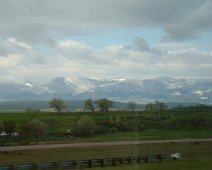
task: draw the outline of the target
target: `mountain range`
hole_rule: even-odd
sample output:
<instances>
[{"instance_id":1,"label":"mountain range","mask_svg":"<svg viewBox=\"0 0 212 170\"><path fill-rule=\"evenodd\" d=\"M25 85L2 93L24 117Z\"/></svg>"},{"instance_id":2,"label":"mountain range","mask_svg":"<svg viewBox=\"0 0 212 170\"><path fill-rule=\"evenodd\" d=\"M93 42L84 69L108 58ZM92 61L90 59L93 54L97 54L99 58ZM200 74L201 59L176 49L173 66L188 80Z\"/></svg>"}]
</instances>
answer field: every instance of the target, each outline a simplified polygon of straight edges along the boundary
<instances>
[{"instance_id":1,"label":"mountain range","mask_svg":"<svg viewBox=\"0 0 212 170\"><path fill-rule=\"evenodd\" d=\"M93 78L71 77L66 78L58 77L45 84L39 83L28 82L22 83L0 83L0 100L3 101L37 100L48 100L52 98L57 97L66 100L84 100L88 98L96 99L103 98L107 98L116 101L123 102L127 102L131 100L135 101L139 103L147 103L156 100L160 100L166 102L193 103L197 103L212 104L212 79L180 79L163 77L152 79L138 80L140 79L101 79Z\"/></svg>"}]
</instances>

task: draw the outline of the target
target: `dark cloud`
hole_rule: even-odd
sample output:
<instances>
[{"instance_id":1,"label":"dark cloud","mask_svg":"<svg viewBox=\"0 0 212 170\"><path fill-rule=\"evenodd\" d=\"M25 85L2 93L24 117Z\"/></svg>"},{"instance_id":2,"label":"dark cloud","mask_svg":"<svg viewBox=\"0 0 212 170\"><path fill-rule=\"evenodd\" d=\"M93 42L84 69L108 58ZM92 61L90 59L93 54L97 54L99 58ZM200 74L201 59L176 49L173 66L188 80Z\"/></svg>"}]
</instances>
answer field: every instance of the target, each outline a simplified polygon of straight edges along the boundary
<instances>
[{"instance_id":1,"label":"dark cloud","mask_svg":"<svg viewBox=\"0 0 212 170\"><path fill-rule=\"evenodd\" d=\"M164 28L166 33L167 33L166 38L178 40L193 38L196 38L200 36L203 31L210 31L212 28L212 20L210 19L212 16L212 1L210 0L206 1L198 1L201 2L205 2L200 4L198 4L200 5L191 11L186 15L182 16L183 17L180 21L176 22L172 22L171 24L167 24Z\"/></svg>"},{"instance_id":2,"label":"dark cloud","mask_svg":"<svg viewBox=\"0 0 212 170\"><path fill-rule=\"evenodd\" d=\"M201 33L202 31L211 30L212 22L211 18L212 16L211 10L212 4L212 0L171 0L173 1L167 0L115 0L91 0L87 1L81 0L54 0L56 1L48 0L43 1L41 0L34 0L30 1L26 0L15 1L11 0L2 0L0 3L0 36L11 36L19 38L29 42L36 42L43 41L47 43L52 41L48 33L55 32L60 32L72 34L82 34L99 31L102 29L123 28L137 28L147 26L162 27L169 38L178 39L182 39L194 37L196 33Z\"/></svg>"},{"instance_id":3,"label":"dark cloud","mask_svg":"<svg viewBox=\"0 0 212 170\"><path fill-rule=\"evenodd\" d=\"M150 49L148 44L144 39L140 37L136 37L133 42L133 43L135 47L136 48L141 51L149 51Z\"/></svg>"}]
</instances>

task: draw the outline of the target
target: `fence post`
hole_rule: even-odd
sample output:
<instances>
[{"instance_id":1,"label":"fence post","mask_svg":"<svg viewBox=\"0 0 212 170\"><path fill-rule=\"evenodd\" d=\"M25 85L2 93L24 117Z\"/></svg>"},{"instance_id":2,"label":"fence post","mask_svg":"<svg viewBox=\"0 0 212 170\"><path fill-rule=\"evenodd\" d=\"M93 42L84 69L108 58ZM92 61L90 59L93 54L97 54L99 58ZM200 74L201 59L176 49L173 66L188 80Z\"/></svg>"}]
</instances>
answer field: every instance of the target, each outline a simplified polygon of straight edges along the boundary
<instances>
[{"instance_id":1,"label":"fence post","mask_svg":"<svg viewBox=\"0 0 212 170\"><path fill-rule=\"evenodd\" d=\"M119 158L120 165L121 164L123 164L123 158Z\"/></svg>"},{"instance_id":2,"label":"fence post","mask_svg":"<svg viewBox=\"0 0 212 170\"><path fill-rule=\"evenodd\" d=\"M91 168L92 166L92 160L88 160L88 167Z\"/></svg>"},{"instance_id":3,"label":"fence post","mask_svg":"<svg viewBox=\"0 0 212 170\"><path fill-rule=\"evenodd\" d=\"M146 164L147 162L148 164L148 157L146 155L144 159Z\"/></svg>"},{"instance_id":4,"label":"fence post","mask_svg":"<svg viewBox=\"0 0 212 170\"><path fill-rule=\"evenodd\" d=\"M128 157L128 162L130 165L131 161L131 157Z\"/></svg>"},{"instance_id":5,"label":"fence post","mask_svg":"<svg viewBox=\"0 0 212 170\"><path fill-rule=\"evenodd\" d=\"M140 163L140 156L137 156L136 161L137 159L137 163Z\"/></svg>"},{"instance_id":6,"label":"fence post","mask_svg":"<svg viewBox=\"0 0 212 170\"><path fill-rule=\"evenodd\" d=\"M101 159L100 162L101 167L104 167L104 159Z\"/></svg>"},{"instance_id":7,"label":"fence post","mask_svg":"<svg viewBox=\"0 0 212 170\"><path fill-rule=\"evenodd\" d=\"M112 165L115 166L116 164L116 158L112 158Z\"/></svg>"},{"instance_id":8,"label":"fence post","mask_svg":"<svg viewBox=\"0 0 212 170\"><path fill-rule=\"evenodd\" d=\"M159 154L159 159L160 163L162 160L162 156L163 155Z\"/></svg>"}]
</instances>

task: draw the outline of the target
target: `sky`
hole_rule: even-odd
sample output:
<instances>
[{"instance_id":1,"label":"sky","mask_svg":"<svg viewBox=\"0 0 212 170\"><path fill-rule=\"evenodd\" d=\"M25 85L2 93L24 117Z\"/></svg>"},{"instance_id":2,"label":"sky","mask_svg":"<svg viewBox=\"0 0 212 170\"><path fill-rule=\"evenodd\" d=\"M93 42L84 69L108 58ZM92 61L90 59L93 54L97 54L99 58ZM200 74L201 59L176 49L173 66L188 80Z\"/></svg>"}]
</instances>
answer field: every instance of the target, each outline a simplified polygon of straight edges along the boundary
<instances>
[{"instance_id":1,"label":"sky","mask_svg":"<svg viewBox=\"0 0 212 170\"><path fill-rule=\"evenodd\" d=\"M212 73L212 0L53 0L0 0L0 82L44 82L49 81L57 77L92 77L108 79L145 79L161 77L165 77L195 79L211 79Z\"/></svg>"}]
</instances>

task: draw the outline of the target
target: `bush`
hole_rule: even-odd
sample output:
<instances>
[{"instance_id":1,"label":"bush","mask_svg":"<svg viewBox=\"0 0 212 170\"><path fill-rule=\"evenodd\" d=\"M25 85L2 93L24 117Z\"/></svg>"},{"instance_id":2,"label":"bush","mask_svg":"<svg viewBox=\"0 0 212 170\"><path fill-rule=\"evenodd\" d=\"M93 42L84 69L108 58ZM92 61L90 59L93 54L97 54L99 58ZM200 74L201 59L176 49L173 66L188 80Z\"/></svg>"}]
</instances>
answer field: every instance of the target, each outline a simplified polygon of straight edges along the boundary
<instances>
[{"instance_id":1,"label":"bush","mask_svg":"<svg viewBox=\"0 0 212 170\"><path fill-rule=\"evenodd\" d=\"M115 127L111 127L109 131L113 133L118 132L118 129Z\"/></svg>"},{"instance_id":2,"label":"bush","mask_svg":"<svg viewBox=\"0 0 212 170\"><path fill-rule=\"evenodd\" d=\"M43 135L44 131L47 127L46 123L42 121L35 119L29 122L25 122L17 125L17 131L19 135L19 139L23 139L29 137L39 137Z\"/></svg>"},{"instance_id":3,"label":"bush","mask_svg":"<svg viewBox=\"0 0 212 170\"><path fill-rule=\"evenodd\" d=\"M90 136L94 134L96 126L96 124L94 120L88 116L83 116L78 120L77 125L78 133L83 136Z\"/></svg>"},{"instance_id":4,"label":"bush","mask_svg":"<svg viewBox=\"0 0 212 170\"><path fill-rule=\"evenodd\" d=\"M99 134L108 132L109 128L107 126L101 125L97 125L95 131L95 133L99 133Z\"/></svg>"},{"instance_id":5,"label":"bush","mask_svg":"<svg viewBox=\"0 0 212 170\"><path fill-rule=\"evenodd\" d=\"M29 124L29 125L31 128L31 135L37 137L42 136L44 131L45 130L47 126L46 123L36 119L32 120Z\"/></svg>"},{"instance_id":6,"label":"bush","mask_svg":"<svg viewBox=\"0 0 212 170\"><path fill-rule=\"evenodd\" d=\"M139 127L139 131L141 131L145 130L145 125L141 124L139 124L138 129Z\"/></svg>"}]
</instances>

